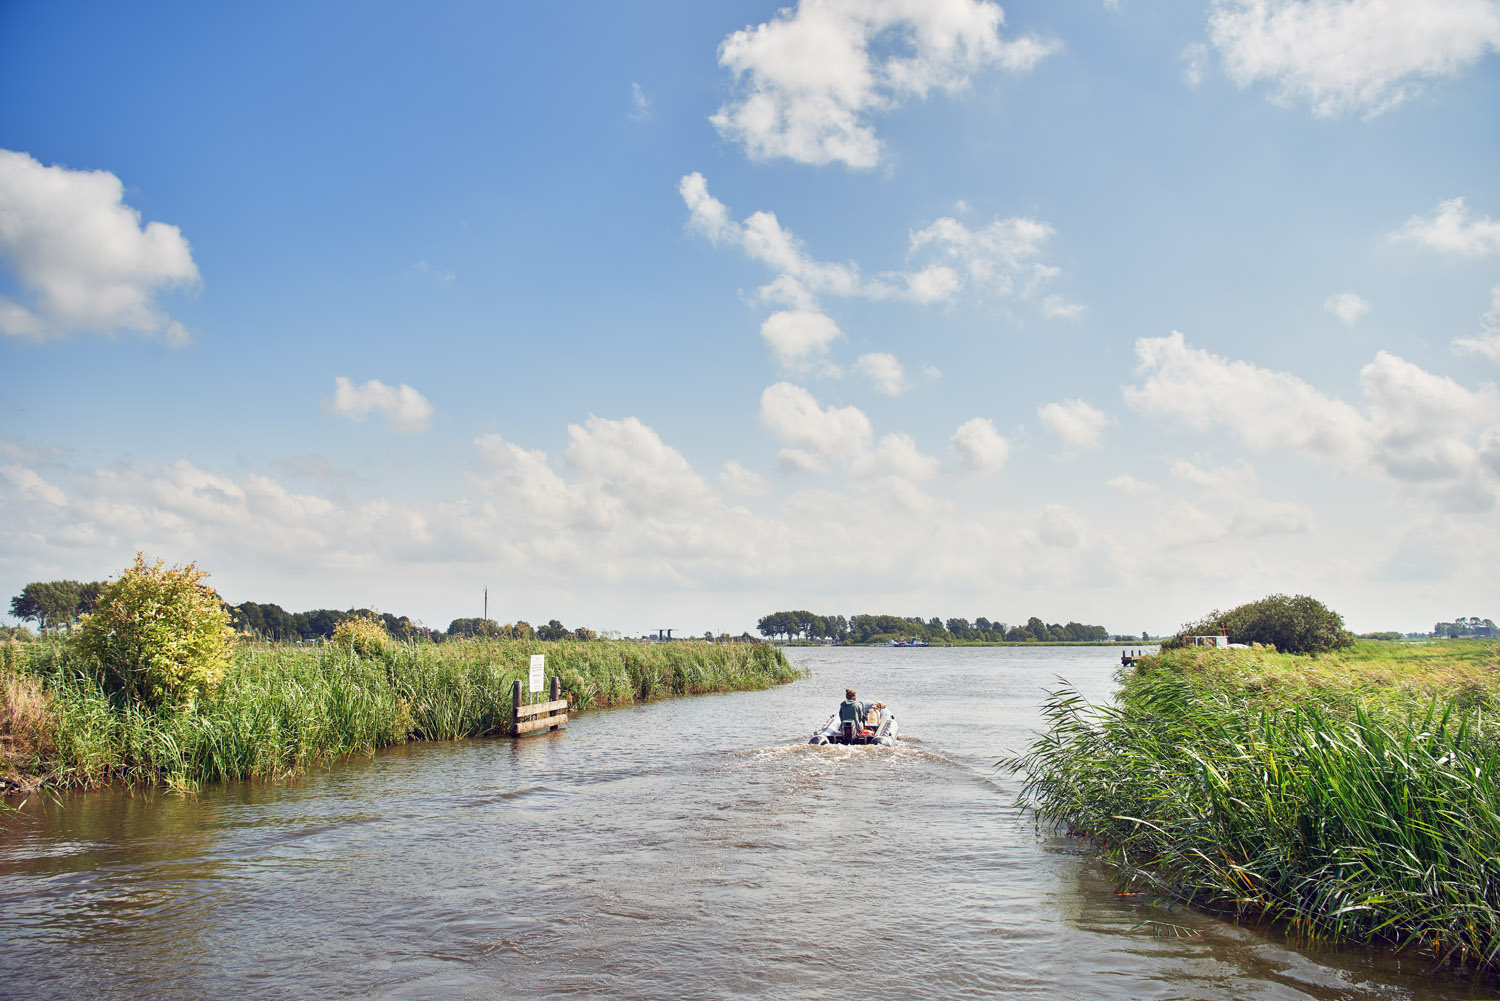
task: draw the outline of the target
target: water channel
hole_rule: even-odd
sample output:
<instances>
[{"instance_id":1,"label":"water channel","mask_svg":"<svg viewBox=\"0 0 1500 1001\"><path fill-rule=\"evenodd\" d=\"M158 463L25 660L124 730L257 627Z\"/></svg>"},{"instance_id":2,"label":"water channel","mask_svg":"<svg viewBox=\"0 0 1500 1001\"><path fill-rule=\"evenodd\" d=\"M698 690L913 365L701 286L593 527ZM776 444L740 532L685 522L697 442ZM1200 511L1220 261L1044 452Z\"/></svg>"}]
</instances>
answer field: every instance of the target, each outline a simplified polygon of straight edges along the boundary
<instances>
[{"instance_id":1,"label":"water channel","mask_svg":"<svg viewBox=\"0 0 1500 1001\"><path fill-rule=\"evenodd\" d=\"M1082 846L1037 828L1013 808L1018 781L994 770L995 759L1028 744L1044 691L1063 677L1096 700L1109 696L1119 648L800 649L788 652L812 677L771 691L682 699L580 716L565 731L523 739L409 745L280 783L237 783L190 796L109 790L31 805L0 828L0 998L655 998L818 999L832 998L1457 999L1500 995L1497 986L1430 969L1426 959L1360 950L1312 951L1202 915L1122 896ZM890 704L902 724L901 748L808 748L805 737L832 712L847 684Z\"/></svg>"}]
</instances>

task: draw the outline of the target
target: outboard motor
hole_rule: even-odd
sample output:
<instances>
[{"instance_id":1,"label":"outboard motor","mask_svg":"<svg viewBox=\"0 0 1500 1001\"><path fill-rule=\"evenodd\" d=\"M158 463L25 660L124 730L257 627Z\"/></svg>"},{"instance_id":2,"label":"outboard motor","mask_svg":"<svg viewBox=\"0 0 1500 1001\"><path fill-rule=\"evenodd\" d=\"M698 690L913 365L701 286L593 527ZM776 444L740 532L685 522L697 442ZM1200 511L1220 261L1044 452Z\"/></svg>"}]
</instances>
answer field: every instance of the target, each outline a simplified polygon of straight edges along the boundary
<instances>
[{"instance_id":1,"label":"outboard motor","mask_svg":"<svg viewBox=\"0 0 1500 1001\"><path fill-rule=\"evenodd\" d=\"M843 720L841 723L841 742L845 744L854 744L856 741L857 730L855 721L849 720Z\"/></svg>"}]
</instances>

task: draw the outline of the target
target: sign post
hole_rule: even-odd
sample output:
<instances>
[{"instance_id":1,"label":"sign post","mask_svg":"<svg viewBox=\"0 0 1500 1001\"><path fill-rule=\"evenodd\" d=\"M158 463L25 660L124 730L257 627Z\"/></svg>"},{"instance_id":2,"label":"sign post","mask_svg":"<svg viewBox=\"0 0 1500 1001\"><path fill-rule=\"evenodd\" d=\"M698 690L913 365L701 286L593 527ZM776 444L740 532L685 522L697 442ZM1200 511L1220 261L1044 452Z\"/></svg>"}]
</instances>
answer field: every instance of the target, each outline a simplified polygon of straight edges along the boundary
<instances>
[{"instance_id":1,"label":"sign post","mask_svg":"<svg viewBox=\"0 0 1500 1001\"><path fill-rule=\"evenodd\" d=\"M530 656L529 689L530 694L534 695L541 691L544 683L545 665L545 654L534 654Z\"/></svg>"}]
</instances>

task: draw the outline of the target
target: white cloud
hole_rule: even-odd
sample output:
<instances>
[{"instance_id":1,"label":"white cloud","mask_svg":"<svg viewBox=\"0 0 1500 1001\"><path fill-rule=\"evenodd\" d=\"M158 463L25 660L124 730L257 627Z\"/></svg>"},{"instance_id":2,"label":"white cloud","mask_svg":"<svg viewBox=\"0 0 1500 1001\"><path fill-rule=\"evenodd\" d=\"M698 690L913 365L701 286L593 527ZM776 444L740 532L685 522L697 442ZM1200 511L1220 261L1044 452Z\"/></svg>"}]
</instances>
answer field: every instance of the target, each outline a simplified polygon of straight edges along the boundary
<instances>
[{"instance_id":1,"label":"white cloud","mask_svg":"<svg viewBox=\"0 0 1500 1001\"><path fill-rule=\"evenodd\" d=\"M124 329L179 345L190 341L186 328L159 309L155 300L159 290L198 284L199 274L186 241L177 227L152 220L142 228L140 213L123 203L123 184L114 174L104 171L76 171L58 166L45 166L24 153L0 149L0 254L7 258L20 286L34 298L30 305L0 296L0 333L40 341L81 333L111 334Z\"/></svg>"},{"instance_id":2,"label":"white cloud","mask_svg":"<svg viewBox=\"0 0 1500 1001\"><path fill-rule=\"evenodd\" d=\"M875 450L852 464L851 471L861 476L892 476L912 480L930 479L937 476L942 468L938 460L921 452L911 436L899 433L883 435Z\"/></svg>"},{"instance_id":3,"label":"white cloud","mask_svg":"<svg viewBox=\"0 0 1500 1001\"><path fill-rule=\"evenodd\" d=\"M859 357L854 366L855 371L869 379L878 391L886 395L893 396L899 395L909 388L903 369L899 361L894 355L887 353L869 353Z\"/></svg>"},{"instance_id":4,"label":"white cloud","mask_svg":"<svg viewBox=\"0 0 1500 1001\"><path fill-rule=\"evenodd\" d=\"M1324 306L1325 311L1335 316L1347 326L1352 326L1364 315L1369 311L1370 307L1369 303L1357 294L1352 292L1345 292L1329 296L1325 301Z\"/></svg>"},{"instance_id":5,"label":"white cloud","mask_svg":"<svg viewBox=\"0 0 1500 1001\"><path fill-rule=\"evenodd\" d=\"M1037 412L1044 426L1059 441L1063 454L1070 455L1098 447L1104 429L1114 422L1112 418L1083 401L1075 399L1041 406Z\"/></svg>"},{"instance_id":6,"label":"white cloud","mask_svg":"<svg viewBox=\"0 0 1500 1001\"><path fill-rule=\"evenodd\" d=\"M764 477L750 470L734 460L729 460L724 465L723 471L719 474L719 485L725 492L745 497L762 497L768 495L771 490L770 485Z\"/></svg>"},{"instance_id":7,"label":"white cloud","mask_svg":"<svg viewBox=\"0 0 1500 1001\"><path fill-rule=\"evenodd\" d=\"M1222 54L1228 74L1241 88L1263 80L1276 84L1280 102L1305 101L1318 116L1331 116L1355 109L1373 117L1418 94L1422 80L1455 75L1490 52L1500 49L1500 4L1492 0L1217 0L1210 21L1210 38Z\"/></svg>"},{"instance_id":8,"label":"white cloud","mask_svg":"<svg viewBox=\"0 0 1500 1001\"><path fill-rule=\"evenodd\" d=\"M761 400L760 420L786 446L780 454L783 461L801 469L819 469L827 459L848 463L863 457L873 442L873 429L867 416L854 406L822 408L806 389L787 382L779 382L764 390Z\"/></svg>"},{"instance_id":9,"label":"white cloud","mask_svg":"<svg viewBox=\"0 0 1500 1001\"><path fill-rule=\"evenodd\" d=\"M805 369L811 359L826 356L831 343L843 336L836 323L823 313L810 309L775 312L761 326L761 335L773 349L782 368L793 372Z\"/></svg>"},{"instance_id":10,"label":"white cloud","mask_svg":"<svg viewBox=\"0 0 1500 1001\"><path fill-rule=\"evenodd\" d=\"M1224 426L1255 449L1284 448L1321 458L1354 464L1368 457L1370 449L1366 421L1352 405L1326 397L1301 379L1289 374L1262 369L1245 362L1232 362L1186 344L1181 332L1162 338L1144 338L1137 341L1138 373L1148 376L1143 386L1124 389L1126 404L1144 415L1177 420L1198 431Z\"/></svg>"},{"instance_id":11,"label":"white cloud","mask_svg":"<svg viewBox=\"0 0 1500 1001\"><path fill-rule=\"evenodd\" d=\"M1000 434L989 419L976 417L962 424L950 439L950 445L962 465L971 472L990 473L1000 470L1008 457L1010 446L1006 438Z\"/></svg>"},{"instance_id":12,"label":"white cloud","mask_svg":"<svg viewBox=\"0 0 1500 1001\"><path fill-rule=\"evenodd\" d=\"M909 255L931 252L956 273L964 275L970 283L1008 295L1013 292L1018 280L1034 285L1057 275L1059 270L1036 262L1044 246L1056 233L1046 222L1030 218L997 219L984 227L972 230L953 217L941 217L926 227L910 234Z\"/></svg>"},{"instance_id":13,"label":"white cloud","mask_svg":"<svg viewBox=\"0 0 1500 1001\"><path fill-rule=\"evenodd\" d=\"M10 465L0 466L0 475L24 496L34 498L55 507L66 506L67 498L63 491L45 480L32 469L18 465Z\"/></svg>"},{"instance_id":14,"label":"white cloud","mask_svg":"<svg viewBox=\"0 0 1500 1001\"><path fill-rule=\"evenodd\" d=\"M629 113L629 118L634 121L643 121L651 118L653 100L636 81L632 83L631 109Z\"/></svg>"},{"instance_id":15,"label":"white cloud","mask_svg":"<svg viewBox=\"0 0 1500 1001\"><path fill-rule=\"evenodd\" d=\"M1478 335L1468 338L1456 338L1451 345L1455 353L1480 355L1500 365L1500 285L1491 289L1491 308L1481 317L1481 330Z\"/></svg>"},{"instance_id":16,"label":"white cloud","mask_svg":"<svg viewBox=\"0 0 1500 1001\"><path fill-rule=\"evenodd\" d=\"M819 166L837 161L856 168L873 167L880 159L880 144L868 119L873 112L891 110L910 97L924 98L935 88L954 95L966 89L975 73L991 67L1024 73L1059 46L1029 35L1009 42L999 35L1004 16L999 5L981 0L802 0L795 10L784 7L773 20L732 33L719 47L719 61L743 88L739 98L725 105L710 119L723 136L742 144L752 159L786 158Z\"/></svg>"},{"instance_id":17,"label":"white cloud","mask_svg":"<svg viewBox=\"0 0 1500 1001\"><path fill-rule=\"evenodd\" d=\"M1474 392L1383 351L1360 372L1367 412L1327 396L1295 376L1224 359L1186 345L1180 332L1165 338L1138 340L1139 373L1147 376L1144 386L1124 388L1125 401L1140 413L1178 421L1200 431L1223 427L1254 450L1287 450L1331 463L1352 474L1374 468L1409 488L1438 487L1455 503L1471 507L1493 504L1498 487L1481 463L1477 445L1490 428L1500 425L1500 393L1491 385Z\"/></svg>"},{"instance_id":18,"label":"white cloud","mask_svg":"<svg viewBox=\"0 0 1500 1001\"><path fill-rule=\"evenodd\" d=\"M972 230L953 218L943 217L909 235L905 270L888 270L867 278L855 262L828 262L812 257L799 237L783 227L773 212L757 211L740 223L733 220L726 205L710 194L706 180L697 172L681 177L678 190L689 212L688 228L707 237L715 246L732 245L769 269L774 277L758 290L760 298L798 312L816 312L819 295L876 300L904 300L924 304L951 301L967 286L1008 296L1032 297L1043 285L1060 276L1060 269L1039 260L1045 244L1056 232L1046 222L1029 218L996 219L986 226ZM1076 318L1084 309L1055 295L1044 300L1043 313L1050 317Z\"/></svg>"},{"instance_id":19,"label":"white cloud","mask_svg":"<svg viewBox=\"0 0 1500 1001\"><path fill-rule=\"evenodd\" d=\"M1431 220L1414 215L1401 231L1390 235L1393 242L1413 242L1428 250L1474 257L1500 252L1500 222L1487 217L1471 220L1465 198L1460 197L1440 202Z\"/></svg>"},{"instance_id":20,"label":"white cloud","mask_svg":"<svg viewBox=\"0 0 1500 1001\"><path fill-rule=\"evenodd\" d=\"M1087 311L1087 307L1081 304L1069 302L1059 294L1052 294L1045 297L1042 303L1042 311L1044 316L1050 319L1062 319L1075 320L1079 318Z\"/></svg>"},{"instance_id":21,"label":"white cloud","mask_svg":"<svg viewBox=\"0 0 1500 1001\"><path fill-rule=\"evenodd\" d=\"M420 432L428 429L434 409L422 394L407 384L391 387L375 379L356 386L347 377L336 377L334 398L327 409L331 413L361 422L372 413L381 416L392 430L407 432Z\"/></svg>"}]
</instances>

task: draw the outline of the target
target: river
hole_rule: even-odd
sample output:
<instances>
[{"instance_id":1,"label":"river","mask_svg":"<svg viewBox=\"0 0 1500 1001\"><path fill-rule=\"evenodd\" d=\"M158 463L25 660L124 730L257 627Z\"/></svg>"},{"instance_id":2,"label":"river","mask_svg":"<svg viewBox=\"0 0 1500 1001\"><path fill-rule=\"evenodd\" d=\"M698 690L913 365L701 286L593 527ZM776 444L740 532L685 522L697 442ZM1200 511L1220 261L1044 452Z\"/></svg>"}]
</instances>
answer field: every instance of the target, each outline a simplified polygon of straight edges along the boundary
<instances>
[{"instance_id":1,"label":"river","mask_svg":"<svg viewBox=\"0 0 1500 1001\"><path fill-rule=\"evenodd\" d=\"M1094 700L1109 696L1120 648L789 649L812 677L771 691L689 698L581 715L566 730L522 739L408 745L280 783L233 783L190 796L113 790L30 804L0 830L0 996L8 998L422 998L817 999L840 998L1461 999L1496 991L1418 958L1363 950L1311 951L1189 911L1122 896L1080 844L1041 830L1013 808L1018 781L994 770L995 759L1029 743L1044 691L1065 678ZM806 736L834 710L847 684L892 706L904 737L897 749L806 747Z\"/></svg>"}]
</instances>

